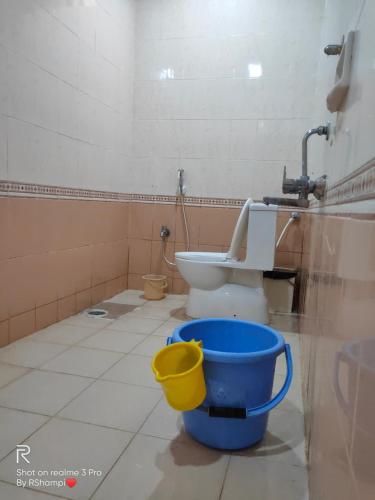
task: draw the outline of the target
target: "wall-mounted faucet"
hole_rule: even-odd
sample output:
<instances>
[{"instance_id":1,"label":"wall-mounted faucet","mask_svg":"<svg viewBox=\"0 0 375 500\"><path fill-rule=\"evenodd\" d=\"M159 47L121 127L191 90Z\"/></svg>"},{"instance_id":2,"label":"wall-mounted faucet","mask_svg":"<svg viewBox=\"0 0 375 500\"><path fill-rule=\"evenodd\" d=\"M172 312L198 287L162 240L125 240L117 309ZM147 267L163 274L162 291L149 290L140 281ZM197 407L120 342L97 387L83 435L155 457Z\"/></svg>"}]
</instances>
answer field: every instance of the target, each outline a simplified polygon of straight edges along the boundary
<instances>
[{"instance_id":1,"label":"wall-mounted faucet","mask_svg":"<svg viewBox=\"0 0 375 500\"><path fill-rule=\"evenodd\" d=\"M326 187L326 178L325 174L314 181L308 176L307 163L307 147L308 139L313 135L325 136L327 141L329 137L329 123L325 126L320 126L316 128L310 129L304 134L302 141L302 175L296 179L287 178L286 166L284 166L282 189L283 194L299 194L298 199L282 198L276 198L264 197L264 203L272 203L305 207L309 206L308 195L313 194L319 201L324 195Z\"/></svg>"}]
</instances>

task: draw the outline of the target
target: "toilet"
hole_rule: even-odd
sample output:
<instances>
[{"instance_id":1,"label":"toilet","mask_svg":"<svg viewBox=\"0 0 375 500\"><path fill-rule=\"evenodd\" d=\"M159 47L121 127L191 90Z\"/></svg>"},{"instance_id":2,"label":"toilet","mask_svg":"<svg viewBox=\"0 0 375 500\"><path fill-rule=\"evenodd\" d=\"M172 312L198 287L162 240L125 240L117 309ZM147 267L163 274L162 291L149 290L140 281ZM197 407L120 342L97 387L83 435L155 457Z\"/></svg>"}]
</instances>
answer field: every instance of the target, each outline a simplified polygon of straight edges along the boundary
<instances>
[{"instance_id":1,"label":"toilet","mask_svg":"<svg viewBox=\"0 0 375 500\"><path fill-rule=\"evenodd\" d=\"M254 203L252 199L248 199L242 209L234 231L230 247L228 253L206 252L176 252L175 256L178 269L183 277L190 285L186 313L193 318L210 317L231 317L263 323L268 323L268 305L263 286L263 271L274 269L277 211L278 207L274 205L266 205L262 203ZM240 261L240 249L246 237L246 257Z\"/></svg>"}]
</instances>

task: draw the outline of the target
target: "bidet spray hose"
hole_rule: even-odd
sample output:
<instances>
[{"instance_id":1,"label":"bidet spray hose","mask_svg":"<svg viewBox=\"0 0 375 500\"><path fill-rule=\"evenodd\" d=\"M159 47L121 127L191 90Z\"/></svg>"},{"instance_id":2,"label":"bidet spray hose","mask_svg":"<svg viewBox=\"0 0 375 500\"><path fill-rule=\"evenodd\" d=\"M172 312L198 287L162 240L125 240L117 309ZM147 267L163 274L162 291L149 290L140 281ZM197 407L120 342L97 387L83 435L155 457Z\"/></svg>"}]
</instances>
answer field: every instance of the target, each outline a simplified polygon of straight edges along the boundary
<instances>
[{"instance_id":1,"label":"bidet spray hose","mask_svg":"<svg viewBox=\"0 0 375 500\"><path fill-rule=\"evenodd\" d=\"M190 251L190 236L185 207L184 199L184 195L182 193L181 195L181 201L182 211L184 224L185 234L186 234L187 250L185 251ZM163 243L163 258L166 263L171 266L176 266L177 264L176 263L171 261L167 258L165 250L166 250L166 239L164 238L162 239Z\"/></svg>"},{"instance_id":2,"label":"bidet spray hose","mask_svg":"<svg viewBox=\"0 0 375 500\"><path fill-rule=\"evenodd\" d=\"M276 248L278 248L286 233L288 228L294 221L298 220L300 216L298 212L293 212L291 216L288 220L283 229L278 239L276 244Z\"/></svg>"}]
</instances>

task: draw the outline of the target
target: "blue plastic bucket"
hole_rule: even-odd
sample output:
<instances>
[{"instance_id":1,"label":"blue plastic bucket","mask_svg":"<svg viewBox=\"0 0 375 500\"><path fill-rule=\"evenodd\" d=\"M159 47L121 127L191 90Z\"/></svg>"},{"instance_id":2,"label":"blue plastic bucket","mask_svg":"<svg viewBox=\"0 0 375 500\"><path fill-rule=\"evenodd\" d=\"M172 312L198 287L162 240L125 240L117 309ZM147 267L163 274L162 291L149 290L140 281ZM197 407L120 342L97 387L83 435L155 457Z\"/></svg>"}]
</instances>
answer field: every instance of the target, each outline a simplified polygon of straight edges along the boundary
<instances>
[{"instance_id":1,"label":"blue plastic bucket","mask_svg":"<svg viewBox=\"0 0 375 500\"><path fill-rule=\"evenodd\" d=\"M239 449L249 447L262 439L266 430L269 411L282 401L290 386L292 378L292 363L290 347L279 333L264 325L252 322L229 319L204 319L188 322L175 329L172 337L167 339L167 343L194 340L203 342L204 360L203 366L207 392L207 396L204 402L195 410L183 412L183 418L186 431L198 441L208 446L221 449ZM283 386L277 395L271 400L276 360L281 353L286 354L287 368L287 376Z\"/></svg>"}]
</instances>

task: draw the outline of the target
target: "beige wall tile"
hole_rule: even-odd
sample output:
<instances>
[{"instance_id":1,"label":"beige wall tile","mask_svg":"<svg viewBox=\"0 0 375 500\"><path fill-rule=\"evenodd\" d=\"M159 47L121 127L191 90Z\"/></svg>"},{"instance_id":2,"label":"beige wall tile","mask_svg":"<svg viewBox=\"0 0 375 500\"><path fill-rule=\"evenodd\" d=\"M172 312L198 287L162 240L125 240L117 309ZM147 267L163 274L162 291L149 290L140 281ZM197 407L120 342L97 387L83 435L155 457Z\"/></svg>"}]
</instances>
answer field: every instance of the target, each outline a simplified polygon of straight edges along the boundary
<instances>
[{"instance_id":1,"label":"beige wall tile","mask_svg":"<svg viewBox=\"0 0 375 500\"><path fill-rule=\"evenodd\" d=\"M10 267L9 260L0 260L0 285L1 283L0 290L0 321L7 319L9 317L10 301L10 289L9 291L10 283Z\"/></svg>"},{"instance_id":2,"label":"beige wall tile","mask_svg":"<svg viewBox=\"0 0 375 500\"><path fill-rule=\"evenodd\" d=\"M72 296L65 297L58 300L58 319L59 321L75 314L76 310L76 296L74 295L70 295Z\"/></svg>"},{"instance_id":3,"label":"beige wall tile","mask_svg":"<svg viewBox=\"0 0 375 500\"><path fill-rule=\"evenodd\" d=\"M301 265L301 253L289 252L283 252L279 251L276 253L275 260L275 265L276 267L299 268Z\"/></svg>"},{"instance_id":4,"label":"beige wall tile","mask_svg":"<svg viewBox=\"0 0 375 500\"><path fill-rule=\"evenodd\" d=\"M145 274L150 273L151 269L151 241L132 239L129 242L129 274Z\"/></svg>"},{"instance_id":5,"label":"beige wall tile","mask_svg":"<svg viewBox=\"0 0 375 500\"><path fill-rule=\"evenodd\" d=\"M6 321L2 321L0 324L0 347L2 347L8 344L9 342L9 322L7 319Z\"/></svg>"},{"instance_id":6,"label":"beige wall tile","mask_svg":"<svg viewBox=\"0 0 375 500\"><path fill-rule=\"evenodd\" d=\"M175 246L174 242L170 242L164 243L160 241L152 241L151 252L151 273L156 274L162 274L168 276L173 276L175 271L175 267L166 263L163 256L163 252L164 250L167 259L171 262L175 262Z\"/></svg>"},{"instance_id":7,"label":"beige wall tile","mask_svg":"<svg viewBox=\"0 0 375 500\"><path fill-rule=\"evenodd\" d=\"M90 289L84 290L76 294L76 312L79 312L91 306L91 287Z\"/></svg>"},{"instance_id":8,"label":"beige wall tile","mask_svg":"<svg viewBox=\"0 0 375 500\"><path fill-rule=\"evenodd\" d=\"M56 301L58 298L61 280L64 280L64 284L67 278L66 274L62 277L63 269L60 267L61 263L61 259L59 259L61 252L49 252L35 257L37 269L36 267L38 281L34 284L36 295L36 307Z\"/></svg>"},{"instance_id":9,"label":"beige wall tile","mask_svg":"<svg viewBox=\"0 0 375 500\"><path fill-rule=\"evenodd\" d=\"M55 302L41 306L36 308L36 330L42 329L56 322L58 318L58 304L56 300Z\"/></svg>"},{"instance_id":10,"label":"beige wall tile","mask_svg":"<svg viewBox=\"0 0 375 500\"><path fill-rule=\"evenodd\" d=\"M9 341L12 342L27 336L35 332L36 331L35 316L35 308L34 310L26 312L17 316L12 317L9 322Z\"/></svg>"},{"instance_id":11,"label":"beige wall tile","mask_svg":"<svg viewBox=\"0 0 375 500\"><path fill-rule=\"evenodd\" d=\"M9 246L9 197L0 197L0 234L2 235L0 247L0 261L9 258L11 254Z\"/></svg>"},{"instance_id":12,"label":"beige wall tile","mask_svg":"<svg viewBox=\"0 0 375 500\"><path fill-rule=\"evenodd\" d=\"M8 281L9 307L9 315L12 317L35 308L38 294L41 288L41 273L43 269L42 261L42 257L38 255L31 255L23 257L15 258L8 261L9 268ZM52 298L49 302L53 300Z\"/></svg>"},{"instance_id":13,"label":"beige wall tile","mask_svg":"<svg viewBox=\"0 0 375 500\"><path fill-rule=\"evenodd\" d=\"M43 239L40 237L44 229L40 227L38 204L38 199L28 198L14 198L10 197L8 204L8 232L7 236L8 240L7 244L9 249L9 256L14 257L20 257L40 253L43 249Z\"/></svg>"},{"instance_id":14,"label":"beige wall tile","mask_svg":"<svg viewBox=\"0 0 375 500\"><path fill-rule=\"evenodd\" d=\"M111 297L121 292L126 289L125 283L125 279L124 275L114 279L107 282L106 285L106 296Z\"/></svg>"},{"instance_id":15,"label":"beige wall tile","mask_svg":"<svg viewBox=\"0 0 375 500\"><path fill-rule=\"evenodd\" d=\"M301 252L302 248L304 232L304 220L302 214L301 219L297 220L290 224L278 248L278 251L287 252ZM292 212L279 212L277 217L276 240L277 241L283 229L290 218Z\"/></svg>"},{"instance_id":16,"label":"beige wall tile","mask_svg":"<svg viewBox=\"0 0 375 500\"><path fill-rule=\"evenodd\" d=\"M128 289L143 290L144 288L144 282L142 278L142 275L137 274L133 274L129 273L128 278Z\"/></svg>"},{"instance_id":17,"label":"beige wall tile","mask_svg":"<svg viewBox=\"0 0 375 500\"><path fill-rule=\"evenodd\" d=\"M170 235L168 238L168 242L174 242L176 237L176 205L165 205L159 204L154 206L153 219L152 240L160 240L160 230L161 226L167 226L170 231Z\"/></svg>"},{"instance_id":18,"label":"beige wall tile","mask_svg":"<svg viewBox=\"0 0 375 500\"><path fill-rule=\"evenodd\" d=\"M75 274L74 284L74 288L76 292L78 292L90 288L92 283L93 265L93 246L88 245L73 250L73 262Z\"/></svg>"},{"instance_id":19,"label":"beige wall tile","mask_svg":"<svg viewBox=\"0 0 375 500\"><path fill-rule=\"evenodd\" d=\"M133 203L130 205L129 220L129 238L136 239L142 239L151 240L152 238L153 224L153 220L155 209L155 204L137 203Z\"/></svg>"},{"instance_id":20,"label":"beige wall tile","mask_svg":"<svg viewBox=\"0 0 375 500\"><path fill-rule=\"evenodd\" d=\"M366 500L372 498L375 484L371 465L374 461L375 442L372 429L375 416L373 389L375 380L372 372L374 336L373 317L375 290L374 258L375 236L375 221L370 217L359 217L311 214L305 227L303 246L303 266L310 276L306 283L302 335L305 411L312 417L307 419L309 436L310 476L311 498L324 500L339 499L357 499Z\"/></svg>"},{"instance_id":21,"label":"beige wall tile","mask_svg":"<svg viewBox=\"0 0 375 500\"><path fill-rule=\"evenodd\" d=\"M125 274L127 266L128 257L127 241L123 240L122 241L112 242L96 245L93 248L92 282L93 286L115 278Z\"/></svg>"},{"instance_id":22,"label":"beige wall tile","mask_svg":"<svg viewBox=\"0 0 375 500\"><path fill-rule=\"evenodd\" d=\"M198 244L199 240L199 230L201 214L201 207L185 207L189 231L190 241L191 244ZM184 243L186 251L186 234L184 222L183 214L181 206L177 206L176 213L176 232L175 241L179 243Z\"/></svg>"},{"instance_id":23,"label":"beige wall tile","mask_svg":"<svg viewBox=\"0 0 375 500\"><path fill-rule=\"evenodd\" d=\"M94 305L100 302L105 299L106 293L106 285L107 284L103 283L93 287L91 290L91 299L92 305Z\"/></svg>"},{"instance_id":24,"label":"beige wall tile","mask_svg":"<svg viewBox=\"0 0 375 500\"><path fill-rule=\"evenodd\" d=\"M222 246L230 243L239 214L239 209L219 208L210 208L202 207L200 215L199 238L199 244L212 245L217 245Z\"/></svg>"}]
</instances>

